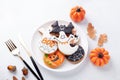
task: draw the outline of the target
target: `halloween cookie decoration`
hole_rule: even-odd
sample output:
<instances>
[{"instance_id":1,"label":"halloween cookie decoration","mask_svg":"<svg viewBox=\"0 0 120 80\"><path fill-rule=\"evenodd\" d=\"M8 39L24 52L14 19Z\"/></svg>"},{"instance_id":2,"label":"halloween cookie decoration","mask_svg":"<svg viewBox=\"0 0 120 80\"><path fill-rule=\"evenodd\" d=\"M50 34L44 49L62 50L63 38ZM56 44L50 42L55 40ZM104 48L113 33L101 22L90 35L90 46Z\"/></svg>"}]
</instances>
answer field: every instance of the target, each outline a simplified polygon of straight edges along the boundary
<instances>
[{"instance_id":1,"label":"halloween cookie decoration","mask_svg":"<svg viewBox=\"0 0 120 80\"><path fill-rule=\"evenodd\" d=\"M79 46L77 50L75 51L77 52L75 52L71 55L66 56L66 59L72 63L75 64L79 63L83 58L85 53L83 48L80 46Z\"/></svg>"},{"instance_id":2,"label":"halloween cookie decoration","mask_svg":"<svg viewBox=\"0 0 120 80\"><path fill-rule=\"evenodd\" d=\"M62 31L64 31L66 35L68 35L72 34L72 31L74 28L73 24L70 22L67 26L65 25L59 25L58 21L56 21L51 25L52 29L50 32L50 34L52 34L58 37L59 36L59 32Z\"/></svg>"},{"instance_id":3,"label":"halloween cookie decoration","mask_svg":"<svg viewBox=\"0 0 120 80\"><path fill-rule=\"evenodd\" d=\"M54 53L57 49L57 43L49 38L52 36L50 36L48 32L47 33L44 29L40 29L39 31L42 35L42 38L40 42L40 47L39 47L41 51L47 54L49 54Z\"/></svg>"},{"instance_id":4,"label":"halloween cookie decoration","mask_svg":"<svg viewBox=\"0 0 120 80\"><path fill-rule=\"evenodd\" d=\"M53 53L57 50L57 46L56 42L45 37L45 39L44 37L40 43L40 50L47 54L49 54Z\"/></svg>"},{"instance_id":5,"label":"halloween cookie decoration","mask_svg":"<svg viewBox=\"0 0 120 80\"><path fill-rule=\"evenodd\" d=\"M78 6L76 6L72 8L70 12L70 18L75 22L81 22L85 17L85 11L82 7Z\"/></svg>"},{"instance_id":6,"label":"halloween cookie decoration","mask_svg":"<svg viewBox=\"0 0 120 80\"><path fill-rule=\"evenodd\" d=\"M85 53L84 54L84 49L79 45L80 43L80 37L77 33L77 31L71 22L66 25L62 24L62 25L57 21L54 22L54 23L47 27L49 28L45 30L42 28L40 28L39 31L42 36L41 40L40 41L40 47L39 47L40 49L44 54L43 58L45 65L49 67L50 68L54 68L52 69L58 68L62 65L65 59L69 60L67 61L75 64L76 64L80 62L83 58Z\"/></svg>"},{"instance_id":7,"label":"halloween cookie decoration","mask_svg":"<svg viewBox=\"0 0 120 80\"><path fill-rule=\"evenodd\" d=\"M59 34L60 34L58 38L56 37L54 37L54 40L58 42L58 48L62 53L66 55L70 55L74 53L76 50L77 52L78 46L78 45L73 46L75 47L70 46L71 39L72 40L76 38L72 35L71 34L68 38L66 35L63 31L60 31ZM69 50L68 51L68 49L69 49Z\"/></svg>"},{"instance_id":8,"label":"halloween cookie decoration","mask_svg":"<svg viewBox=\"0 0 120 80\"><path fill-rule=\"evenodd\" d=\"M61 65L64 61L65 58L63 54L58 50L54 53L52 54L45 54L44 57L44 61L47 66L51 68L58 68L60 65L61 67Z\"/></svg>"},{"instance_id":9,"label":"halloween cookie decoration","mask_svg":"<svg viewBox=\"0 0 120 80\"><path fill-rule=\"evenodd\" d=\"M97 66L103 66L109 62L110 58L109 52L103 48L98 48L100 47L96 48L92 50L91 51L89 56L92 63Z\"/></svg>"}]
</instances>

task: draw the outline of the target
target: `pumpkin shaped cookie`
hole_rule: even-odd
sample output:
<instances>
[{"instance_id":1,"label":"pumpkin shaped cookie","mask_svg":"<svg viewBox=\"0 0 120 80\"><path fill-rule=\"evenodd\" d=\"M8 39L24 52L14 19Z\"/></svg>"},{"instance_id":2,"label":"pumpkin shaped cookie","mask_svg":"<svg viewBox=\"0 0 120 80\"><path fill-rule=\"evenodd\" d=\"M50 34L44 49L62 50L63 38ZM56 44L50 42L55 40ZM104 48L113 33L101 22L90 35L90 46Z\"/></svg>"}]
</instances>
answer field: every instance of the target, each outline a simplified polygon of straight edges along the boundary
<instances>
[{"instance_id":1,"label":"pumpkin shaped cookie","mask_svg":"<svg viewBox=\"0 0 120 80\"><path fill-rule=\"evenodd\" d=\"M109 62L110 58L109 52L103 48L97 48L93 49L90 53L89 57L90 57L91 62L97 66L103 66Z\"/></svg>"},{"instance_id":2,"label":"pumpkin shaped cookie","mask_svg":"<svg viewBox=\"0 0 120 80\"><path fill-rule=\"evenodd\" d=\"M85 15L85 11L82 7L78 6L76 6L72 8L70 12L70 15L71 19L75 22L80 22L84 19Z\"/></svg>"},{"instance_id":3,"label":"pumpkin shaped cookie","mask_svg":"<svg viewBox=\"0 0 120 80\"><path fill-rule=\"evenodd\" d=\"M44 57L44 62L48 67L53 68L58 68L63 62L65 57L64 56L58 49L55 53L51 54L45 54Z\"/></svg>"}]
</instances>

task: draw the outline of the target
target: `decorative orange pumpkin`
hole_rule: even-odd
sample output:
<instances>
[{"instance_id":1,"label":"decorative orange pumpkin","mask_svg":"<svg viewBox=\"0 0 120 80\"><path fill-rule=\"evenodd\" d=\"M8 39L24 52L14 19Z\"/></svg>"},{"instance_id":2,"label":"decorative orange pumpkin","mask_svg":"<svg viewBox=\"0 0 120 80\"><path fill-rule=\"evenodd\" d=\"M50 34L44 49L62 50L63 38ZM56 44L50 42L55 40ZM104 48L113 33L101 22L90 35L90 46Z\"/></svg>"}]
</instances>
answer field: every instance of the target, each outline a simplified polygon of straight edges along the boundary
<instances>
[{"instance_id":1,"label":"decorative orange pumpkin","mask_svg":"<svg viewBox=\"0 0 120 80\"><path fill-rule=\"evenodd\" d=\"M44 57L44 61L47 66L51 68L56 68L60 66L63 62L65 58L65 57L58 49L55 53L51 54L45 54Z\"/></svg>"},{"instance_id":2,"label":"decorative orange pumpkin","mask_svg":"<svg viewBox=\"0 0 120 80\"><path fill-rule=\"evenodd\" d=\"M85 11L82 7L78 6L76 6L72 8L70 14L71 19L75 22L80 22L84 19L85 15Z\"/></svg>"},{"instance_id":3,"label":"decorative orange pumpkin","mask_svg":"<svg viewBox=\"0 0 120 80\"><path fill-rule=\"evenodd\" d=\"M97 48L93 49L90 53L90 57L89 55L91 62L97 66L103 66L108 63L110 59L109 52L103 48Z\"/></svg>"}]
</instances>

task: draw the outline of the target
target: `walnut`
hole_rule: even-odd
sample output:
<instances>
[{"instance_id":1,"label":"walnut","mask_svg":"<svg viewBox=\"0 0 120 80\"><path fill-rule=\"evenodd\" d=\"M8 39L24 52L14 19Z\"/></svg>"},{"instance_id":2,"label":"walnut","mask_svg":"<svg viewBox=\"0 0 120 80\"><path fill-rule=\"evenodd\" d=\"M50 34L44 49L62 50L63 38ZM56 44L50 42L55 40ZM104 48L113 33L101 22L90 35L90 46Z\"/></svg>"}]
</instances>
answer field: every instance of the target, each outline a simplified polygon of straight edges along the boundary
<instances>
[{"instance_id":1,"label":"walnut","mask_svg":"<svg viewBox=\"0 0 120 80\"><path fill-rule=\"evenodd\" d=\"M96 30L95 30L93 25L91 24L93 23L88 23L87 32L89 33L87 33L88 35L91 39L95 39L96 35Z\"/></svg>"},{"instance_id":2,"label":"walnut","mask_svg":"<svg viewBox=\"0 0 120 80\"><path fill-rule=\"evenodd\" d=\"M10 65L7 67L8 70L13 72L16 71L16 66Z\"/></svg>"},{"instance_id":3,"label":"walnut","mask_svg":"<svg viewBox=\"0 0 120 80\"><path fill-rule=\"evenodd\" d=\"M19 80L14 76L13 76L13 80Z\"/></svg>"},{"instance_id":4,"label":"walnut","mask_svg":"<svg viewBox=\"0 0 120 80\"><path fill-rule=\"evenodd\" d=\"M25 76L28 75L28 69L24 67L22 70L24 76L25 74Z\"/></svg>"},{"instance_id":5,"label":"walnut","mask_svg":"<svg viewBox=\"0 0 120 80\"><path fill-rule=\"evenodd\" d=\"M100 34L98 42L98 46L103 46L103 43L107 42L107 35L105 34Z\"/></svg>"},{"instance_id":6,"label":"walnut","mask_svg":"<svg viewBox=\"0 0 120 80\"><path fill-rule=\"evenodd\" d=\"M25 80L24 76L23 78L22 76L22 80Z\"/></svg>"}]
</instances>

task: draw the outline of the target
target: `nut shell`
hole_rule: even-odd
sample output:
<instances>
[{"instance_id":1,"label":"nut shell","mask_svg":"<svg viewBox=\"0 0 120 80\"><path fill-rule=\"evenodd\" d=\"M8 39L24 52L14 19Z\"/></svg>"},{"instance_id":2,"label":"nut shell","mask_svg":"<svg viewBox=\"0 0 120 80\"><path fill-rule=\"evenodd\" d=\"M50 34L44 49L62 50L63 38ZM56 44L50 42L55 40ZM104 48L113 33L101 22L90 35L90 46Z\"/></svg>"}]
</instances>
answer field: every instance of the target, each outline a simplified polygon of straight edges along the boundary
<instances>
[{"instance_id":1,"label":"nut shell","mask_svg":"<svg viewBox=\"0 0 120 80\"><path fill-rule=\"evenodd\" d=\"M16 70L16 66L10 65L6 68L10 71L15 72Z\"/></svg>"},{"instance_id":2,"label":"nut shell","mask_svg":"<svg viewBox=\"0 0 120 80\"><path fill-rule=\"evenodd\" d=\"M24 67L22 70L22 72L24 76L28 75L28 69Z\"/></svg>"}]
</instances>

